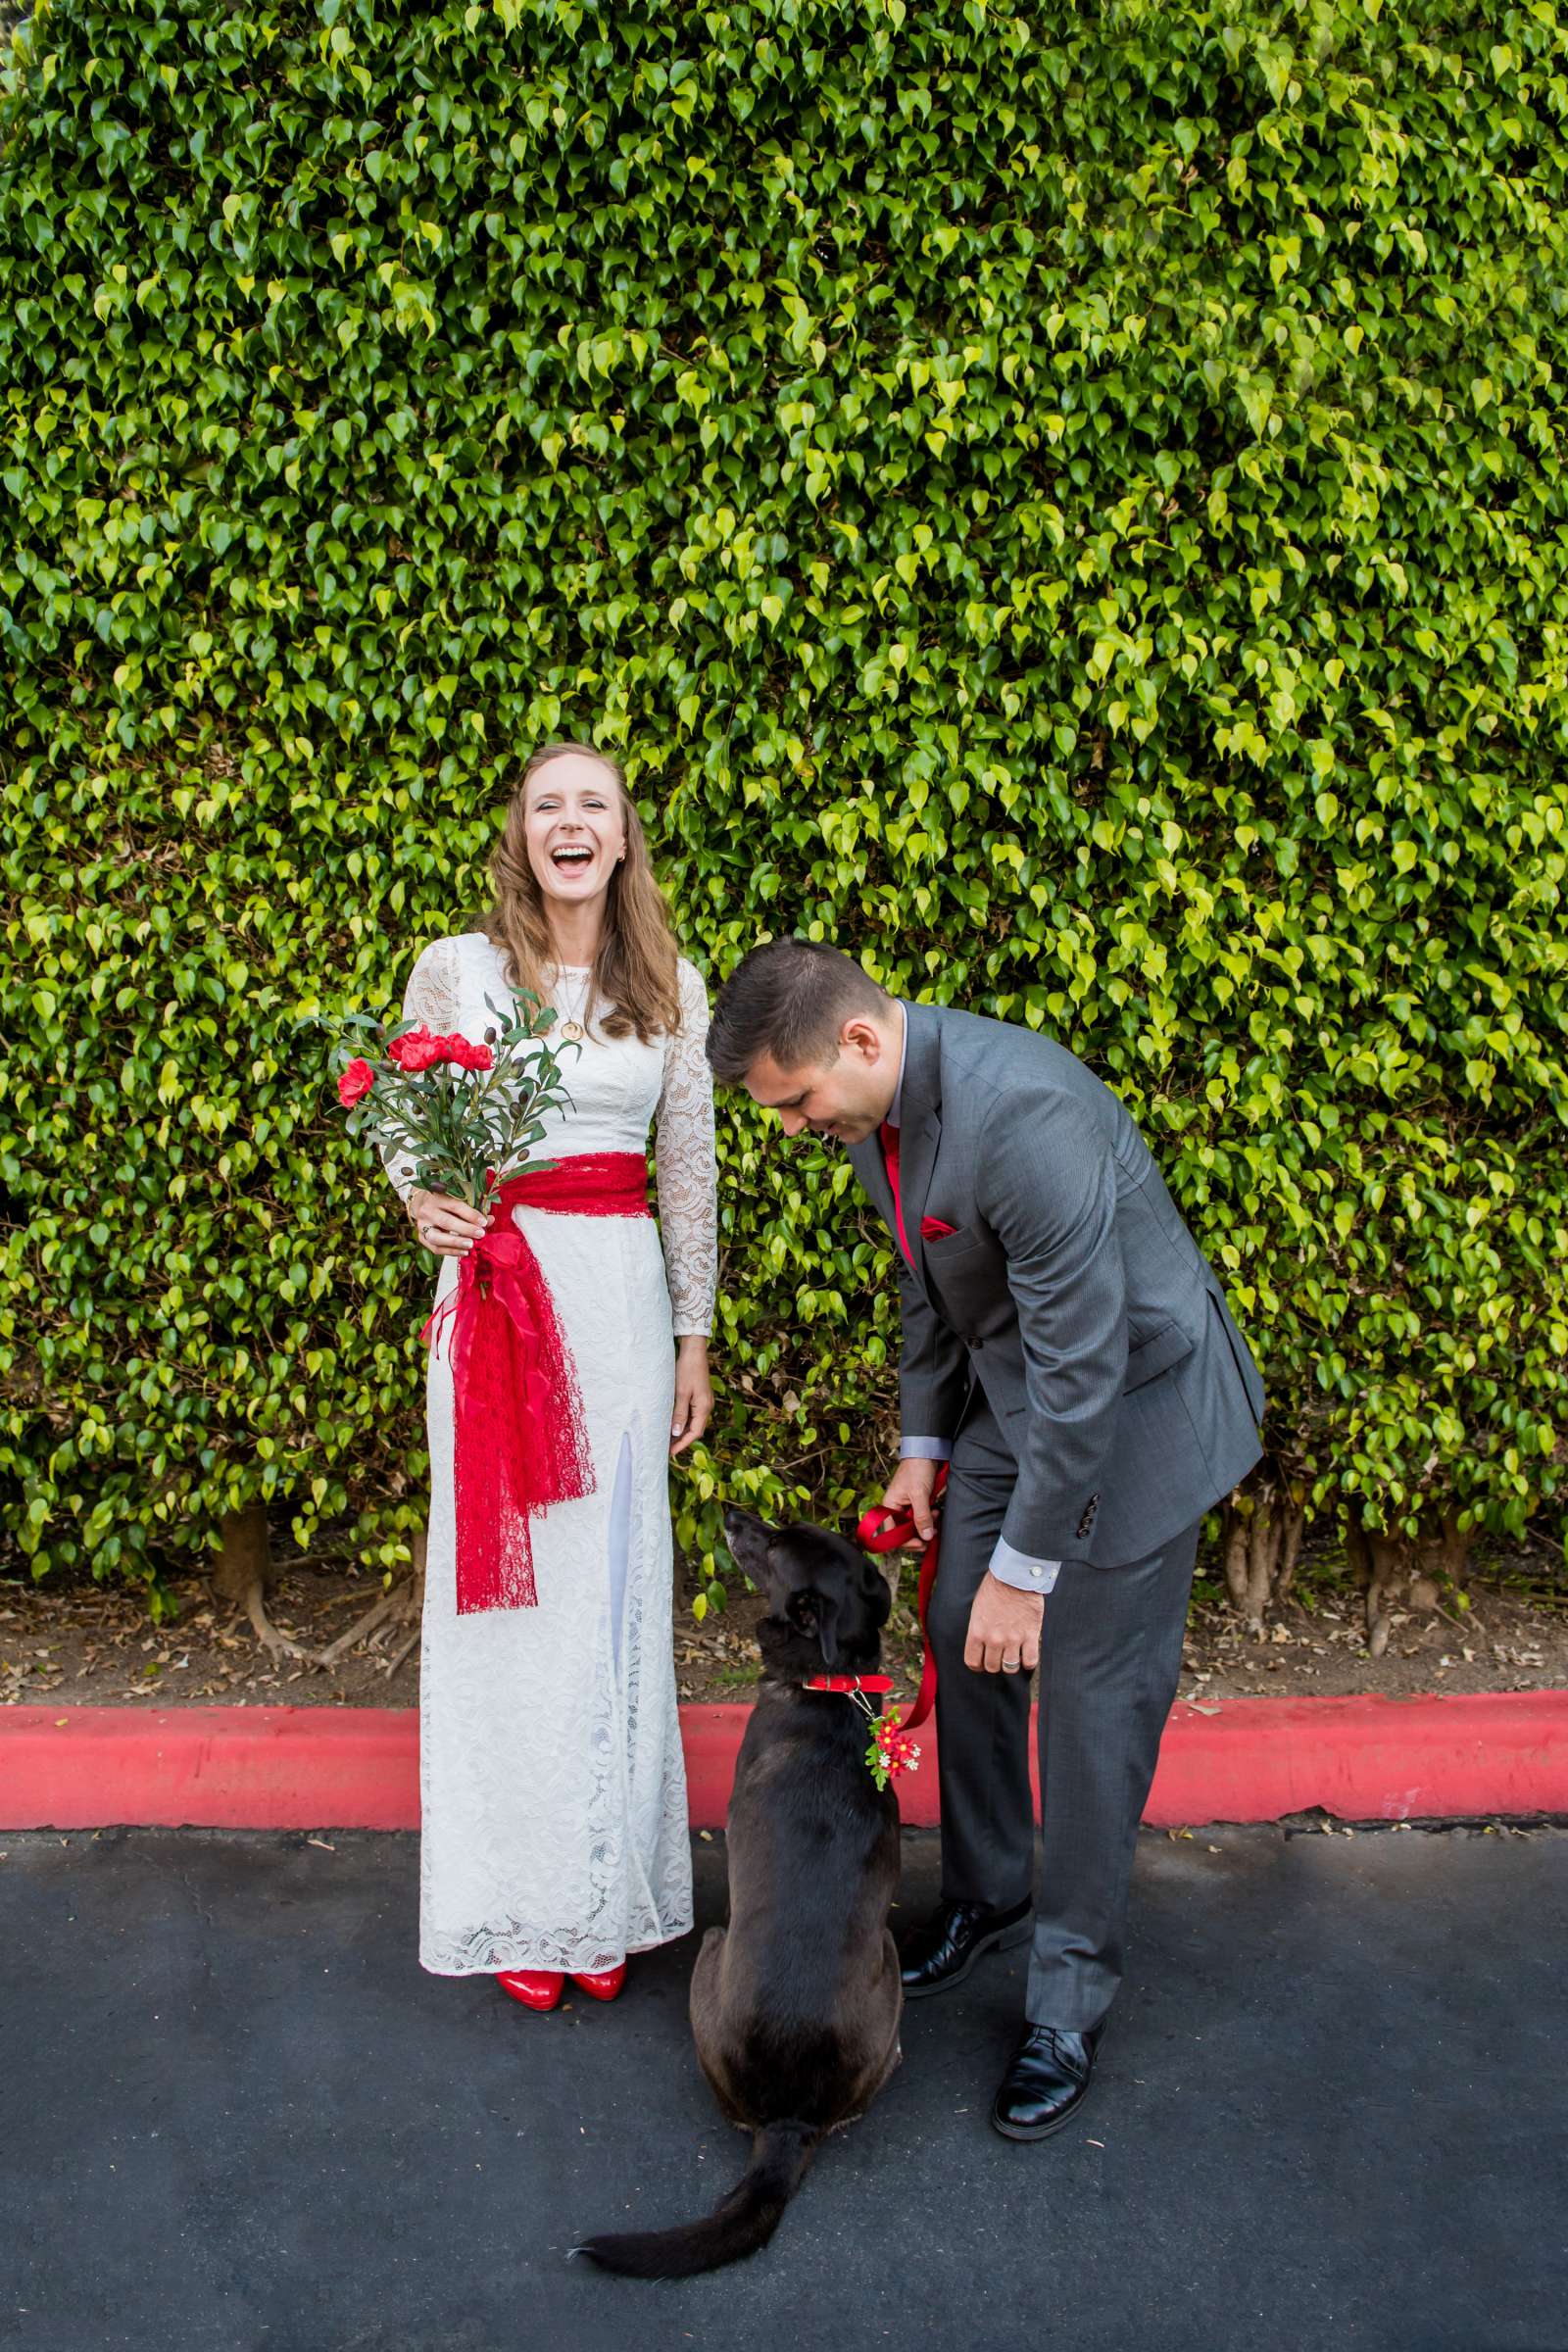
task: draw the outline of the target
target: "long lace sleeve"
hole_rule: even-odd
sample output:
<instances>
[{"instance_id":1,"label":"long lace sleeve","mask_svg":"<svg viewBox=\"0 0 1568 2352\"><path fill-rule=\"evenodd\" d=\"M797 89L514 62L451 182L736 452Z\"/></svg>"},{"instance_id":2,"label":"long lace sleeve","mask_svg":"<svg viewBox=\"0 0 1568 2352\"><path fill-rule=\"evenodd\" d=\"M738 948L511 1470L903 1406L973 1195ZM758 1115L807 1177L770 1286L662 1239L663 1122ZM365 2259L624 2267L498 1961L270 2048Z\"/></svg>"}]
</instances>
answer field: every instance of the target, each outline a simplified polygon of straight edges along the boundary
<instances>
[{"instance_id":1,"label":"long lace sleeve","mask_svg":"<svg viewBox=\"0 0 1568 2352\"><path fill-rule=\"evenodd\" d=\"M706 989L696 968L682 959L679 970L681 1027L666 1043L663 1087L657 1113L656 1138L657 1183L662 1237L677 1337L710 1333L717 1277L717 1223L712 1083L704 1049L709 1017Z\"/></svg>"},{"instance_id":2,"label":"long lace sleeve","mask_svg":"<svg viewBox=\"0 0 1568 2352\"><path fill-rule=\"evenodd\" d=\"M404 994L403 1014L406 1020L419 1022L441 1034L452 1033L458 1025L457 940L442 937L423 949L413 968ZM407 1155L383 1151L382 1157L389 1179L405 1203L416 1185L416 1163Z\"/></svg>"}]
</instances>

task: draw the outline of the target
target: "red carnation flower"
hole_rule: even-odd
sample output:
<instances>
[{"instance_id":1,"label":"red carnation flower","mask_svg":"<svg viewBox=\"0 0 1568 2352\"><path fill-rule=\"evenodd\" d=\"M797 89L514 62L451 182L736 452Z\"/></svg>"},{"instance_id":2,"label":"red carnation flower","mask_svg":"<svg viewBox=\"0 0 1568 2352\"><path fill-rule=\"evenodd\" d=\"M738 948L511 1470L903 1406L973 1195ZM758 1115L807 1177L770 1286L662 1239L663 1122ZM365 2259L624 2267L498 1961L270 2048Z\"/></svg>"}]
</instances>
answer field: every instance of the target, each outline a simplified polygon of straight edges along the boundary
<instances>
[{"instance_id":1,"label":"red carnation flower","mask_svg":"<svg viewBox=\"0 0 1568 2352\"><path fill-rule=\"evenodd\" d=\"M356 1058L347 1065L339 1080L338 1091L340 1102L345 1108L350 1108L371 1090L374 1083L374 1071L364 1058Z\"/></svg>"},{"instance_id":2,"label":"red carnation flower","mask_svg":"<svg viewBox=\"0 0 1568 2352\"><path fill-rule=\"evenodd\" d=\"M407 1073L417 1073L448 1057L446 1050L449 1041L433 1036L427 1028L421 1025L391 1041L387 1048L387 1057Z\"/></svg>"},{"instance_id":3,"label":"red carnation flower","mask_svg":"<svg viewBox=\"0 0 1568 2352\"><path fill-rule=\"evenodd\" d=\"M446 1049L446 1058L466 1070L483 1071L493 1067L493 1054L489 1046L482 1044L475 1045L461 1035L452 1035L441 1041Z\"/></svg>"}]
</instances>

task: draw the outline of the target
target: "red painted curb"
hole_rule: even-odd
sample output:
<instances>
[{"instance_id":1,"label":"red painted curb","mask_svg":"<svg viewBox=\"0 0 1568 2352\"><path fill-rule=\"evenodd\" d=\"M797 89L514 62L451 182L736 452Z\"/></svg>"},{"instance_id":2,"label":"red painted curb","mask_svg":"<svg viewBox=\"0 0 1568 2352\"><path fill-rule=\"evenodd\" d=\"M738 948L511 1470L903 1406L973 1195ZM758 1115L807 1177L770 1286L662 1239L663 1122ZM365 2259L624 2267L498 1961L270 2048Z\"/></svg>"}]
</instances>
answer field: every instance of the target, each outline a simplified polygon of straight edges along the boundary
<instances>
[{"instance_id":1,"label":"red painted curb","mask_svg":"<svg viewBox=\"0 0 1568 2352\"><path fill-rule=\"evenodd\" d=\"M417 1715L410 1710L271 1707L195 1707L152 1713L133 1707L15 1707L0 1712L0 1824L9 1829L135 1826L196 1826L230 1829L329 1827L399 1830L418 1827Z\"/></svg>"},{"instance_id":2,"label":"red painted curb","mask_svg":"<svg viewBox=\"0 0 1568 2352\"><path fill-rule=\"evenodd\" d=\"M115 1825L406 1830L418 1827L417 1720L415 1712L337 1708L192 1708L168 1711L66 1706L0 1709L0 1829L83 1829ZM1145 1820L1156 1827L1265 1821L1319 1807L1340 1818L1369 1820L1568 1813L1568 1690L1408 1698L1233 1699L1174 1708ZM681 1707L693 1827L722 1825L736 1753L750 1708L741 1704ZM926 1726L918 1774L899 1785L904 1820L930 1827L939 1818L935 1736Z\"/></svg>"}]
</instances>

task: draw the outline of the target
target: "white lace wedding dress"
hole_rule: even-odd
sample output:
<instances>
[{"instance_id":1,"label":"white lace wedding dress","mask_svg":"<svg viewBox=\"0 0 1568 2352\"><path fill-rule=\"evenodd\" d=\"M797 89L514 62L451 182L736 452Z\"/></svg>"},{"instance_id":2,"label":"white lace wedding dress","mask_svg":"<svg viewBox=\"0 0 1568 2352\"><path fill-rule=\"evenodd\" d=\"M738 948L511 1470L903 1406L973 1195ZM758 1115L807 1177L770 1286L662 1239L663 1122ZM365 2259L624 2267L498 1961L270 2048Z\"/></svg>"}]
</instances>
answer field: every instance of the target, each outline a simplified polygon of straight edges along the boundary
<instances>
[{"instance_id":1,"label":"white lace wedding dress","mask_svg":"<svg viewBox=\"0 0 1568 2352\"><path fill-rule=\"evenodd\" d=\"M422 1640L420 1963L442 1976L508 1970L601 1971L688 1930L692 1918L686 1795L672 1658L672 1543L667 1485L674 1335L709 1333L717 1272L712 1091L703 1049L709 1011L700 974L680 963L681 1030L649 1045L592 1034L564 1069L575 1108L553 1119L539 1156L645 1152L654 1126L660 1220L514 1211L547 1280L581 1384L596 1490L529 1522L539 1601L535 1607L456 1614L452 1380L444 1342L432 1353L426 1376L431 1495ZM481 932L437 941L419 956L405 996L406 1016L478 1041L510 995L502 954ZM553 1001L564 1013L581 1004L587 974L567 971ZM457 1260L442 1260L437 1298L456 1286ZM405 1197L414 1182L407 1162L388 1170Z\"/></svg>"}]
</instances>

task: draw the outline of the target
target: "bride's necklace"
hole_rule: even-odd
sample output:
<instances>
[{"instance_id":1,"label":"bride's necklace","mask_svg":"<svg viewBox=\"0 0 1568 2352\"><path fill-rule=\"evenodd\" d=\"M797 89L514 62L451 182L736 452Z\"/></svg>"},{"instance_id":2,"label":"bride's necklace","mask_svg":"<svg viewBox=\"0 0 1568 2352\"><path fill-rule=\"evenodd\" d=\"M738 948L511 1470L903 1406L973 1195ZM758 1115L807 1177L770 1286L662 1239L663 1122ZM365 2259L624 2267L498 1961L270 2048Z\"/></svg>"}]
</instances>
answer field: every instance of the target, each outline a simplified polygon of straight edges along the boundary
<instances>
[{"instance_id":1,"label":"bride's necklace","mask_svg":"<svg viewBox=\"0 0 1568 2352\"><path fill-rule=\"evenodd\" d=\"M565 1041L576 1044L584 1040L586 1031L583 1018L592 982L591 967L581 978L581 985L573 1000L563 1002L562 1008L565 1016L562 1022L559 1034ZM566 976L565 968L558 966L556 994L559 1000L565 1000Z\"/></svg>"}]
</instances>

